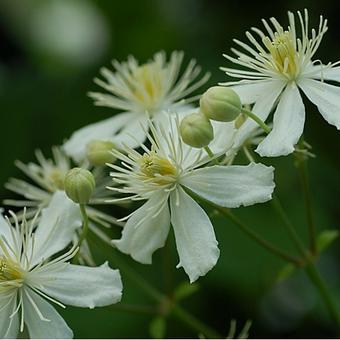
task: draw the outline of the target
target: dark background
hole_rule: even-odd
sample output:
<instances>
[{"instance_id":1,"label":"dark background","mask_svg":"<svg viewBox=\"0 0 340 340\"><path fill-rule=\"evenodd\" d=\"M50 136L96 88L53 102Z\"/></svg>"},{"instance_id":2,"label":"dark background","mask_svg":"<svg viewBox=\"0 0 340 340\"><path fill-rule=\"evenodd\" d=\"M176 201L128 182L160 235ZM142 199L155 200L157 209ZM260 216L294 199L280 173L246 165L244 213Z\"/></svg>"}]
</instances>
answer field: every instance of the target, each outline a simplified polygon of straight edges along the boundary
<instances>
[{"instance_id":1,"label":"dark background","mask_svg":"<svg viewBox=\"0 0 340 340\"><path fill-rule=\"evenodd\" d=\"M96 88L92 81L101 66L108 66L112 57L121 61L131 54L144 63L158 50L183 50L186 54L186 61L195 57L203 68L213 73L208 86L227 79L218 67L227 64L221 53L229 52L234 37L245 41L244 32L252 26L261 27L260 19L275 16L281 24L287 25L287 11L309 9L312 27L317 27L320 13L329 19L329 29L316 57L325 63L340 60L339 2L330 0L316 1L229 1L195 0L92 1L82 0L0 0L0 107L1 123L0 134L1 156L0 183L4 183L8 177L22 176L13 164L15 158L26 162L34 160L34 150L40 148L48 155L51 146L59 144L79 127L108 117L115 112L110 109L94 107L85 93ZM216 268L199 281L200 290L182 303L186 308L225 335L231 319L235 318L241 327L248 318L254 321L250 337L336 337L336 331L314 289L301 271L284 281L277 283L277 275L285 264L264 251L238 231L231 223L215 218L216 231L221 250L221 257ZM308 104L305 137L318 157L309 162L314 210L319 230L339 228L340 183L339 178L339 135L336 128L327 124L313 106ZM154 316L128 313L116 307L91 310L69 308L61 313L75 332L75 337L149 337L149 324ZM306 223L301 192L292 156L264 161L276 166L276 179L279 196L292 219L299 228L300 235L306 239ZM171 236L167 250L157 251L153 267L129 263L154 285L163 291L166 286L174 287L187 279L183 271L174 269L177 259L174 243ZM295 253L269 203L239 210L235 212L265 237ZM335 241L318 262L318 267L325 277L340 308L340 288L339 241ZM123 304L151 305L151 301L127 278L123 277L125 285ZM197 336L184 325L169 317L166 337L192 337ZM9 193L1 189L0 198L9 197Z\"/></svg>"}]
</instances>

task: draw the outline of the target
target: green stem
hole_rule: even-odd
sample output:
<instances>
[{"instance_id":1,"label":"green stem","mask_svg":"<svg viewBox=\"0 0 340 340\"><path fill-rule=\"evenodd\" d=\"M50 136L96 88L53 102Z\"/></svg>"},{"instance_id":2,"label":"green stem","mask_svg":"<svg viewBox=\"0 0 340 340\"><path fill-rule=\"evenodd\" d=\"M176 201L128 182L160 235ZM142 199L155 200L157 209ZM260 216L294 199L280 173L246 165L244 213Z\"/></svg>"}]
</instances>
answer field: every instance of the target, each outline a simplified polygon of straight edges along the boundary
<instances>
[{"instance_id":1,"label":"green stem","mask_svg":"<svg viewBox=\"0 0 340 340\"><path fill-rule=\"evenodd\" d=\"M204 335L208 338L222 338L220 334L213 329L206 325L188 312L184 310L181 306L175 304L166 296L160 292L151 285L139 274L130 267L120 256L116 254L115 261L120 270L145 292L148 296L161 305L161 306L165 304L171 306L171 310L174 316L188 325L192 330Z\"/></svg>"},{"instance_id":2,"label":"green stem","mask_svg":"<svg viewBox=\"0 0 340 340\"><path fill-rule=\"evenodd\" d=\"M215 165L218 165L218 162L214 154L211 149L207 146L205 146L204 149L212 160Z\"/></svg>"},{"instance_id":3,"label":"green stem","mask_svg":"<svg viewBox=\"0 0 340 340\"><path fill-rule=\"evenodd\" d=\"M214 208L218 210L221 214L229 218L235 224L246 234L255 241L270 252L283 259L296 265L296 266L300 266L303 264L301 260L285 252L263 238L246 225L239 219L228 210L228 209L220 207L214 206Z\"/></svg>"},{"instance_id":4,"label":"green stem","mask_svg":"<svg viewBox=\"0 0 340 340\"><path fill-rule=\"evenodd\" d=\"M339 330L340 328L340 315L334 303L334 300L330 294L328 288L323 280L321 276L313 264L311 264L307 266L306 265L305 270L309 278L319 292L325 303L329 312L336 323L336 324Z\"/></svg>"},{"instance_id":5,"label":"green stem","mask_svg":"<svg viewBox=\"0 0 340 340\"><path fill-rule=\"evenodd\" d=\"M293 242L295 245L297 249L304 258L309 259L309 254L306 250L304 245L301 241L294 227L283 208L281 203L277 196L274 193L272 201L272 204L275 209L283 222L283 224L290 238Z\"/></svg>"},{"instance_id":6,"label":"green stem","mask_svg":"<svg viewBox=\"0 0 340 340\"><path fill-rule=\"evenodd\" d=\"M307 165L305 160L298 160L296 163L303 192L304 199L307 218L309 237L309 241L311 253L314 255L317 253L316 236L316 227L314 222L312 205L311 200L311 196L308 177L308 172Z\"/></svg>"},{"instance_id":7,"label":"green stem","mask_svg":"<svg viewBox=\"0 0 340 340\"><path fill-rule=\"evenodd\" d=\"M82 231L79 237L78 246L80 250L80 248L83 242L86 238L88 233L89 225L89 221L87 213L85 204L79 204L80 209L83 220L83 226Z\"/></svg>"},{"instance_id":8,"label":"green stem","mask_svg":"<svg viewBox=\"0 0 340 340\"><path fill-rule=\"evenodd\" d=\"M249 110L243 108L241 112L246 115L250 118L254 120L267 134L269 134L271 130L259 117Z\"/></svg>"}]
</instances>

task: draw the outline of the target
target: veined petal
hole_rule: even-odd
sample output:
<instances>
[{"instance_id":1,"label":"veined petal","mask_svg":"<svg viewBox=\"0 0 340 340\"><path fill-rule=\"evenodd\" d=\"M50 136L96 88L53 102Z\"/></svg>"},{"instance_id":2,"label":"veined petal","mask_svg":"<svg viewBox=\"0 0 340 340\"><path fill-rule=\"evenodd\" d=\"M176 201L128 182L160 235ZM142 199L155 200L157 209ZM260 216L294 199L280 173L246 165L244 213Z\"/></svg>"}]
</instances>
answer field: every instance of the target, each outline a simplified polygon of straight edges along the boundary
<instances>
[{"instance_id":1,"label":"veined petal","mask_svg":"<svg viewBox=\"0 0 340 340\"><path fill-rule=\"evenodd\" d=\"M324 118L328 123L333 125L340 129L340 87L324 83L316 80L309 79L305 79L301 81L300 80L299 85L311 102L317 106L319 111Z\"/></svg>"},{"instance_id":2,"label":"veined petal","mask_svg":"<svg viewBox=\"0 0 340 340\"><path fill-rule=\"evenodd\" d=\"M238 94L241 100L242 104L246 105L247 104L252 104L262 97L264 93L268 93L268 89L272 90L273 87L277 87L278 81L270 80L248 82L250 81L241 81L237 84L229 87L232 89Z\"/></svg>"},{"instance_id":3,"label":"veined petal","mask_svg":"<svg viewBox=\"0 0 340 340\"><path fill-rule=\"evenodd\" d=\"M130 120L114 137L110 138L117 148L120 148L126 145L132 148L136 148L140 146L144 142L146 138L146 132L148 129L147 123L148 117L145 113L136 115L132 120Z\"/></svg>"},{"instance_id":4,"label":"veined petal","mask_svg":"<svg viewBox=\"0 0 340 340\"><path fill-rule=\"evenodd\" d=\"M72 241L76 229L80 227L82 224L79 207L67 197L65 193L61 191L57 191L52 197L51 201L48 207L42 210L41 218L35 234L33 254L32 262L32 266L38 263L43 259L47 259L52 255L63 249Z\"/></svg>"},{"instance_id":5,"label":"veined petal","mask_svg":"<svg viewBox=\"0 0 340 340\"><path fill-rule=\"evenodd\" d=\"M192 171L188 176L184 177L181 183L188 188L203 198L218 205L223 207L234 208L238 207L242 205L247 206L252 204L265 202L271 199L271 195L274 189L275 185L273 181L273 174L274 168L259 164L252 163L247 166L213 166Z\"/></svg>"},{"instance_id":6,"label":"veined petal","mask_svg":"<svg viewBox=\"0 0 340 340\"><path fill-rule=\"evenodd\" d=\"M145 264L151 264L154 251L164 246L169 231L170 223L170 215L167 201L168 199L168 193L165 193L162 189L152 195L150 199L131 215L123 229L122 235L121 239L112 241L115 246L122 252L130 255L135 260Z\"/></svg>"},{"instance_id":7,"label":"veined petal","mask_svg":"<svg viewBox=\"0 0 340 340\"><path fill-rule=\"evenodd\" d=\"M227 151L232 147L237 131L235 127L235 122L225 122L211 121L214 131L214 137L213 141L209 144L209 148L211 149L213 153L217 154L221 152L225 152Z\"/></svg>"},{"instance_id":8,"label":"veined petal","mask_svg":"<svg viewBox=\"0 0 340 340\"><path fill-rule=\"evenodd\" d=\"M46 294L65 304L80 307L86 307L91 308L105 306L119 302L122 295L122 284L120 274L118 270L112 270L106 263L98 267L88 267L69 264L61 271L45 271L33 277L33 273L31 280L35 282L44 282L39 289Z\"/></svg>"},{"instance_id":9,"label":"veined petal","mask_svg":"<svg viewBox=\"0 0 340 340\"><path fill-rule=\"evenodd\" d=\"M16 292L13 292L13 294L10 294L8 297L0 299L0 339L16 339L19 332L19 318L17 312L11 319L10 317L16 309L17 305Z\"/></svg>"},{"instance_id":10,"label":"veined petal","mask_svg":"<svg viewBox=\"0 0 340 340\"><path fill-rule=\"evenodd\" d=\"M255 151L262 156L272 157L286 155L290 154L294 151L294 147L302 134L305 120L305 108L300 94L298 88L295 83L291 83L285 90L280 99L276 112L274 113L273 128L269 134L259 145Z\"/></svg>"},{"instance_id":11,"label":"veined petal","mask_svg":"<svg viewBox=\"0 0 340 340\"><path fill-rule=\"evenodd\" d=\"M276 101L287 83L280 81L275 81L269 83L266 88L258 98L253 107L252 112L258 116L262 121L266 121L266 120L273 108ZM256 128L258 128L257 123L252 120L253 119L248 118L236 133L235 138L234 146L236 149L242 146L242 145Z\"/></svg>"},{"instance_id":12,"label":"veined petal","mask_svg":"<svg viewBox=\"0 0 340 340\"><path fill-rule=\"evenodd\" d=\"M121 113L110 118L104 120L97 123L91 124L80 129L73 133L69 140L62 146L66 154L74 159L78 163L82 161L85 157L87 144L94 140L112 140L116 133L118 131L132 122L133 122L138 115L135 113Z\"/></svg>"},{"instance_id":13,"label":"veined petal","mask_svg":"<svg viewBox=\"0 0 340 340\"><path fill-rule=\"evenodd\" d=\"M335 81L340 82L340 66L334 67L329 67L326 65L310 65L304 73L303 76L305 78L310 78L314 79L321 80Z\"/></svg>"},{"instance_id":14,"label":"veined petal","mask_svg":"<svg viewBox=\"0 0 340 340\"><path fill-rule=\"evenodd\" d=\"M176 240L176 244L180 260L178 267L183 267L190 279L190 282L193 282L205 274L214 267L219 257L218 243L216 240L214 230L209 218L202 208L180 187L170 194L171 220L174 230Z\"/></svg>"},{"instance_id":15,"label":"veined petal","mask_svg":"<svg viewBox=\"0 0 340 340\"><path fill-rule=\"evenodd\" d=\"M58 313L51 304L47 302L37 294L27 287L23 291L24 316L30 338L41 339L73 339L73 333L64 320Z\"/></svg>"}]
</instances>

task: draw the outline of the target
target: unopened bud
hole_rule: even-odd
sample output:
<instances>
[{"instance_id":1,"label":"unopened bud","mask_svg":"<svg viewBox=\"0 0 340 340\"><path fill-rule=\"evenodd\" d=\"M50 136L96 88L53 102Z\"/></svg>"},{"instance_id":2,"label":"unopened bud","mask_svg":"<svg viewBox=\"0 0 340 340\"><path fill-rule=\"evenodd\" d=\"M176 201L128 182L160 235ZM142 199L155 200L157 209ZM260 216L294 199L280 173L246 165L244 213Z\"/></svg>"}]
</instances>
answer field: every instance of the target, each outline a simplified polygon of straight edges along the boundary
<instances>
[{"instance_id":1,"label":"unopened bud","mask_svg":"<svg viewBox=\"0 0 340 340\"><path fill-rule=\"evenodd\" d=\"M95 181L94 177L91 172L85 169L79 168L73 168L66 174L65 179L65 191L67 195L70 199L76 203L83 204L88 203L93 192L95 188Z\"/></svg>"},{"instance_id":2,"label":"unopened bud","mask_svg":"<svg viewBox=\"0 0 340 340\"><path fill-rule=\"evenodd\" d=\"M232 121L237 118L240 113L242 109L241 101L239 97L235 91L227 87L218 86L214 86L207 90L203 95L200 100L200 109L203 114L208 118L212 120L226 122Z\"/></svg>"},{"instance_id":3,"label":"unopened bud","mask_svg":"<svg viewBox=\"0 0 340 340\"><path fill-rule=\"evenodd\" d=\"M213 128L211 122L203 114L199 113L194 113L185 117L181 122L180 126L180 130L181 136L184 142L189 145L196 148L201 148L206 146L213 140L214 136Z\"/></svg>"},{"instance_id":4,"label":"unopened bud","mask_svg":"<svg viewBox=\"0 0 340 340\"><path fill-rule=\"evenodd\" d=\"M115 160L115 158L111 152L111 151L114 147L114 144L110 141L95 140L90 142L87 146L86 151L87 158L91 165L96 166L102 166L106 164L107 163L113 163Z\"/></svg>"}]
</instances>

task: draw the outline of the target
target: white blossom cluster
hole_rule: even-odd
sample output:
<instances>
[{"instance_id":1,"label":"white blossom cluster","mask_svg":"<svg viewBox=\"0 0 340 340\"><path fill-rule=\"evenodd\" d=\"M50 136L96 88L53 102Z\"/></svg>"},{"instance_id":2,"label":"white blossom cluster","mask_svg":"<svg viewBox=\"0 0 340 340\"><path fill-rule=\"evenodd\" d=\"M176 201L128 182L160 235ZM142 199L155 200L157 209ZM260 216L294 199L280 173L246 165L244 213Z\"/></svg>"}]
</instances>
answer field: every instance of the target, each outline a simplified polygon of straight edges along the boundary
<instances>
[{"instance_id":1,"label":"white blossom cluster","mask_svg":"<svg viewBox=\"0 0 340 340\"><path fill-rule=\"evenodd\" d=\"M273 17L268 21L263 20L265 31L254 28L247 32L248 44L235 40L240 49L231 49L235 56L225 57L236 66L223 68L227 75L236 78L202 95L192 95L205 84L210 75L200 76L200 68L193 59L182 71L183 52L173 52L168 61L164 52L156 53L150 61L142 65L132 56L125 62L112 61L114 70L103 68L95 82L107 92L90 92L95 104L122 111L109 118L78 130L61 146L52 148L53 158L48 159L40 151L36 152L37 163L15 163L28 179L9 179L5 187L18 196L4 201L4 205L14 207L16 214L9 210L7 216L0 215L0 338L15 338L26 329L31 338L73 338L72 331L53 306L101 307L120 302L123 288L119 271L109 267L107 263L97 266L88 240L81 240L84 222L80 207L68 197L65 178L72 168L77 167L91 171L95 180L95 189L85 208L88 215L90 231L104 242L144 264L151 264L153 253L165 245L171 225L174 232L179 259L178 266L183 268L191 283L207 273L217 264L220 252L211 220L202 207L202 202L229 209L270 201L275 187L274 168L254 161L251 155L254 147L260 156L280 156L292 153L303 132L305 112L301 91L315 104L326 121L340 129L340 87L327 82L340 82L340 68L336 64L323 64L313 58L327 29L327 21L321 17L318 29L309 31L307 11L296 15L288 13L289 25L285 30ZM119 220L101 208L110 204L123 205L131 210L128 216ZM121 238L112 240L107 231L116 226L122 229ZM244 152L249 164L237 164L237 156ZM251 111L262 125L245 113ZM202 142L202 147L189 145L191 137L195 144ZM231 89L235 99L227 97ZM267 137L262 126L269 128ZM194 113L193 120L186 120ZM201 98L200 105L194 103Z\"/></svg>"}]
</instances>

